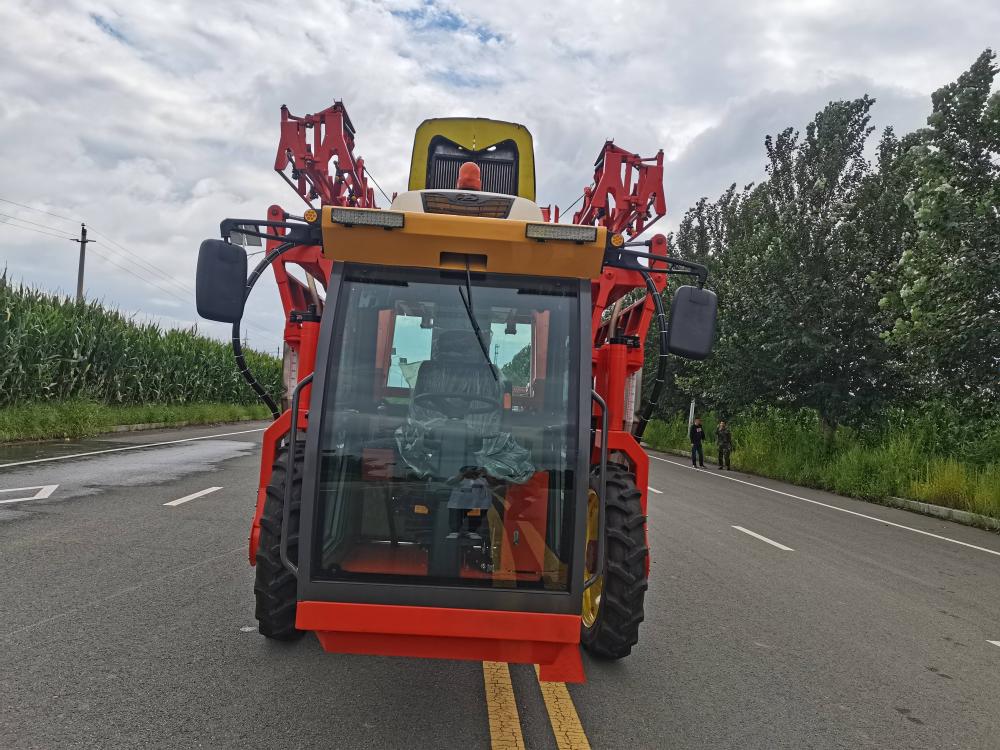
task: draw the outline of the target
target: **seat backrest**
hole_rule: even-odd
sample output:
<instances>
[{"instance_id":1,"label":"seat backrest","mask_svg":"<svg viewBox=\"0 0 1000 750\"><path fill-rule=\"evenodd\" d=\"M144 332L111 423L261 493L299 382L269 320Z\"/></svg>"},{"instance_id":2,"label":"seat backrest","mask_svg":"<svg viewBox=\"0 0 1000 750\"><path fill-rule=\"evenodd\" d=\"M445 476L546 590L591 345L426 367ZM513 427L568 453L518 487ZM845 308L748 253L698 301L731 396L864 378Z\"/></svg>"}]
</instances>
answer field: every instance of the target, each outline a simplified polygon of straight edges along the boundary
<instances>
[{"instance_id":1,"label":"seat backrest","mask_svg":"<svg viewBox=\"0 0 1000 750\"><path fill-rule=\"evenodd\" d=\"M444 418L461 419L467 424L470 433L478 437L487 437L499 434L501 422L502 384L484 357L474 331L445 331L439 335L436 355L420 364L413 390L409 413L410 421L425 424L431 420ZM415 403L420 395L425 393L470 395L497 404L497 408L486 413L468 414L469 409L482 408L487 404L483 401L470 401L460 398L449 400L442 399L437 403Z\"/></svg>"}]
</instances>

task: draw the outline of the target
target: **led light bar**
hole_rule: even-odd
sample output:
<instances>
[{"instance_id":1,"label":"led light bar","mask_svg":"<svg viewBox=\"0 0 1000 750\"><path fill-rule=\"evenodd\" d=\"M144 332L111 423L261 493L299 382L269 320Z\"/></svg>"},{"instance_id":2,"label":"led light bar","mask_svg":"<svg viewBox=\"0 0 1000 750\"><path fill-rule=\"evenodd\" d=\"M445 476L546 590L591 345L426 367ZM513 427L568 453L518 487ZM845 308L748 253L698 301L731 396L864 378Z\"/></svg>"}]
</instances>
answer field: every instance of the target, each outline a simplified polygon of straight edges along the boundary
<instances>
[{"instance_id":1,"label":"led light bar","mask_svg":"<svg viewBox=\"0 0 1000 750\"><path fill-rule=\"evenodd\" d=\"M526 223L525 236L529 239L533 239L541 241L549 240L568 241L580 243L591 243L597 241L597 228L593 226L588 226L540 223Z\"/></svg>"},{"instance_id":2,"label":"led light bar","mask_svg":"<svg viewBox=\"0 0 1000 750\"><path fill-rule=\"evenodd\" d=\"M330 212L331 221L348 226L362 226L379 227L387 229L398 229L404 226L405 215L401 212L387 211L376 209L368 209L337 207L331 207Z\"/></svg>"}]
</instances>

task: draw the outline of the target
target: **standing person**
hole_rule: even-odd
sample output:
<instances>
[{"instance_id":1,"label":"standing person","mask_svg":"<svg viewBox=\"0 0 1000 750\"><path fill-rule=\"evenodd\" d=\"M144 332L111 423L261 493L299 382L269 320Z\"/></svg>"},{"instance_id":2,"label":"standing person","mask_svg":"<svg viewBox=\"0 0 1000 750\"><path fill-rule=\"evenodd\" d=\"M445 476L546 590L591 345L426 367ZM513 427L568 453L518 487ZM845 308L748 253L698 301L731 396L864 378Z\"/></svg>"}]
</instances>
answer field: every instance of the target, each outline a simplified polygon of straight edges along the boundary
<instances>
[{"instance_id":1,"label":"standing person","mask_svg":"<svg viewBox=\"0 0 1000 750\"><path fill-rule=\"evenodd\" d=\"M726 422L723 420L718 423L716 434L716 438L718 453L718 468L721 469L731 470L730 461L730 456L732 448L732 435L728 427Z\"/></svg>"},{"instance_id":2,"label":"standing person","mask_svg":"<svg viewBox=\"0 0 1000 750\"><path fill-rule=\"evenodd\" d=\"M702 419L696 418L690 430L689 436L691 443L691 457L693 466L699 466L704 468L704 455L702 445L705 435L702 425Z\"/></svg>"}]
</instances>

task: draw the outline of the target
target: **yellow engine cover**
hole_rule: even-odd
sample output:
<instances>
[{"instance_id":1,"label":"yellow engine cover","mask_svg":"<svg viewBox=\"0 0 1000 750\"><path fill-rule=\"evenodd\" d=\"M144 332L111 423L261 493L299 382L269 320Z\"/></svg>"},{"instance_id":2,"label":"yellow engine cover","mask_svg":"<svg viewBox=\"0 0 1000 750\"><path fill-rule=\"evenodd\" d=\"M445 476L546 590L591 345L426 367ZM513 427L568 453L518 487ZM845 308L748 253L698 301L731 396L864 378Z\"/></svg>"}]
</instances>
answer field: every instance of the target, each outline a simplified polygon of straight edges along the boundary
<instances>
[{"instance_id":1,"label":"yellow engine cover","mask_svg":"<svg viewBox=\"0 0 1000 750\"><path fill-rule=\"evenodd\" d=\"M449 143L469 153L468 160L480 162L485 173L492 161L489 149L496 147L501 150L509 147L511 143L516 151L515 180L516 189L496 192L506 192L535 201L535 173L532 135L524 126L519 124L481 118L440 118L425 120L416 130L412 155L408 190L420 190L432 187L439 189L455 188L454 184L446 185L430 185L428 168L431 161L431 151L435 143ZM459 151L446 158L453 162L461 161ZM490 191L485 184L490 175L484 174L484 190ZM497 163L496 168L506 168L506 165Z\"/></svg>"}]
</instances>

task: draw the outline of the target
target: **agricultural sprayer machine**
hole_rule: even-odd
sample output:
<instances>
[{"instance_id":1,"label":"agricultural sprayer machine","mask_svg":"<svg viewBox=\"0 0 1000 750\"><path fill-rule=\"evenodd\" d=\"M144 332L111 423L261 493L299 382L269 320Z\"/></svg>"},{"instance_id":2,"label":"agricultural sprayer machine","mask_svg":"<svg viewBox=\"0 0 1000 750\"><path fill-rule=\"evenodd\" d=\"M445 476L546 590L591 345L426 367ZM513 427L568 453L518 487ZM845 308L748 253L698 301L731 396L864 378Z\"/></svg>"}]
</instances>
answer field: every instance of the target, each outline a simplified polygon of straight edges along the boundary
<instances>
[{"instance_id":1,"label":"agricultural sprayer machine","mask_svg":"<svg viewBox=\"0 0 1000 750\"><path fill-rule=\"evenodd\" d=\"M416 130L408 188L379 210L363 159L354 155L355 129L340 102L317 114L297 118L283 107L276 169L306 204L297 214L275 204L264 219L225 219L220 238L201 243L197 275L197 305L202 317L232 324L236 365L275 415L264 435L258 495L249 542L260 634L284 641L312 631L330 652L539 663L542 680L583 681L580 645L598 656L621 659L637 642L649 572L646 520L648 459L639 442L660 393L667 353L694 358L707 357L714 336L716 297L704 287L705 267L669 257L664 235L637 240L665 212L662 153L644 159L607 141L572 223L559 223L559 211L536 205L533 137L521 125L483 119L428 119ZM286 394L267 394L246 368L238 335L246 298L268 267L274 273L284 310ZM659 326L657 372L644 399L640 395L646 333L655 315ZM661 299L669 273L693 276L698 282L673 291L668 318ZM247 245L263 245L264 257L248 275Z\"/></svg>"}]
</instances>

